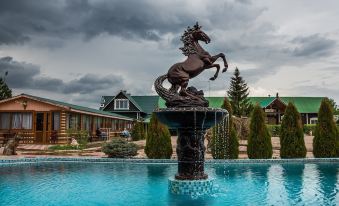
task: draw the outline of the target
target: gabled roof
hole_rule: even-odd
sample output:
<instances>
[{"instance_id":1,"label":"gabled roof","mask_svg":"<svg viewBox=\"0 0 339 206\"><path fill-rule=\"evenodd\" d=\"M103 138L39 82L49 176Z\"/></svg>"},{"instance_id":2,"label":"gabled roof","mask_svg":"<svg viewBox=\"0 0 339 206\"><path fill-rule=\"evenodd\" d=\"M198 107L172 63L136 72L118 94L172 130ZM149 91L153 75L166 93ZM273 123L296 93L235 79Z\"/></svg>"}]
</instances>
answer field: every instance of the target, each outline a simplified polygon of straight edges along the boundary
<instances>
[{"instance_id":1,"label":"gabled roof","mask_svg":"<svg viewBox=\"0 0 339 206\"><path fill-rule=\"evenodd\" d=\"M77 105L72 104L54 100L40 97L35 96L27 94L23 94L1 101L0 102L0 103L12 100L17 98L24 97L38 101L43 102L50 104L67 109L68 110L83 113L88 113L101 116L112 117L120 119L128 120L132 120L134 119L130 118L124 116L109 112L107 112L91 108Z\"/></svg>"},{"instance_id":2,"label":"gabled roof","mask_svg":"<svg viewBox=\"0 0 339 206\"><path fill-rule=\"evenodd\" d=\"M102 110L106 108L117 96L121 93L134 105L138 108L139 111L144 112L142 108L134 99L133 97L132 99L132 96L124 91L120 91L116 96L103 96L104 100L105 100L104 107L101 107L100 110Z\"/></svg>"}]
</instances>

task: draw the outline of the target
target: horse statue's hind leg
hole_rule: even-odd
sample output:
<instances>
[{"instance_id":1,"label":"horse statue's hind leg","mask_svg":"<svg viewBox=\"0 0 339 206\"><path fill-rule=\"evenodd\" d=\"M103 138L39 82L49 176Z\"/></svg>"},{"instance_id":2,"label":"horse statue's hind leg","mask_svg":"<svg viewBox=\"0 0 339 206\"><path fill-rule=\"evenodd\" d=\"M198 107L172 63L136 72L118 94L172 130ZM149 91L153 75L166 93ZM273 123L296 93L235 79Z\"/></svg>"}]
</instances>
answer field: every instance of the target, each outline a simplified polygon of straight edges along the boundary
<instances>
[{"instance_id":1,"label":"horse statue's hind leg","mask_svg":"<svg viewBox=\"0 0 339 206\"><path fill-rule=\"evenodd\" d=\"M212 81L216 79L218 76L219 71L220 69L220 65L218 64L211 64L213 65L208 65L204 68L207 69L209 69L215 67L216 67L217 71L216 69L216 72L213 77L210 78L211 81L212 79Z\"/></svg>"}]
</instances>

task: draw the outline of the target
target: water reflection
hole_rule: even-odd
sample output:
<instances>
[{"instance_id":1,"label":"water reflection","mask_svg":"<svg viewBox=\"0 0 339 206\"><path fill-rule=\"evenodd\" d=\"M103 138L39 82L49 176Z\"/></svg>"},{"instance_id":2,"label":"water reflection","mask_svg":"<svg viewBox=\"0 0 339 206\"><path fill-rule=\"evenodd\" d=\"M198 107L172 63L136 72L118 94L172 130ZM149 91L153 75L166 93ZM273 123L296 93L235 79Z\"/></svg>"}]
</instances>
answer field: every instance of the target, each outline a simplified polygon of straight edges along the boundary
<instances>
[{"instance_id":1,"label":"water reflection","mask_svg":"<svg viewBox=\"0 0 339 206\"><path fill-rule=\"evenodd\" d=\"M269 164L232 164L228 165L213 165L215 177L218 181L216 183L217 190L216 191L216 196L218 205L223 204L236 204L241 205L250 203L248 201L249 199L252 205L259 205L266 204L266 200L268 184L268 173L270 166ZM223 199L229 200L226 202L221 200Z\"/></svg>"},{"instance_id":2,"label":"water reflection","mask_svg":"<svg viewBox=\"0 0 339 206\"><path fill-rule=\"evenodd\" d=\"M304 186L303 185L303 180L305 165L303 164L282 164L283 172L283 184L285 188L287 195L287 197L289 204L293 205L300 204L302 201L302 191Z\"/></svg>"},{"instance_id":3,"label":"water reflection","mask_svg":"<svg viewBox=\"0 0 339 206\"><path fill-rule=\"evenodd\" d=\"M321 198L323 202L324 205L330 205L339 204L339 202L336 202L336 197L338 201L338 199L337 195L339 191L339 184L338 180L339 168L334 169L331 165L325 164L318 164L317 166L319 183L318 188L319 193L321 194Z\"/></svg>"},{"instance_id":4,"label":"water reflection","mask_svg":"<svg viewBox=\"0 0 339 206\"><path fill-rule=\"evenodd\" d=\"M147 167L147 174L149 178L166 178L170 177L169 171L170 165L160 164L147 164L146 169ZM173 176L174 176L174 174L170 175Z\"/></svg>"}]
</instances>

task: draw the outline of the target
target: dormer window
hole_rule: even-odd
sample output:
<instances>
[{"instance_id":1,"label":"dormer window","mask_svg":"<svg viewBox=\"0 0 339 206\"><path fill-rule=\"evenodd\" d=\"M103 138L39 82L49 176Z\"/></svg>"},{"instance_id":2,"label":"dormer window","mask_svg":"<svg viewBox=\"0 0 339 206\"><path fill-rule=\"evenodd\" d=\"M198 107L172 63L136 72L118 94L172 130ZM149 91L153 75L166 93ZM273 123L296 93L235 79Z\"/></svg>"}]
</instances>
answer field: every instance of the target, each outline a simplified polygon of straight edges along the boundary
<instances>
[{"instance_id":1,"label":"dormer window","mask_svg":"<svg viewBox=\"0 0 339 206\"><path fill-rule=\"evenodd\" d=\"M129 108L129 100L127 99L115 99L114 102L114 109L117 110L128 110Z\"/></svg>"}]
</instances>

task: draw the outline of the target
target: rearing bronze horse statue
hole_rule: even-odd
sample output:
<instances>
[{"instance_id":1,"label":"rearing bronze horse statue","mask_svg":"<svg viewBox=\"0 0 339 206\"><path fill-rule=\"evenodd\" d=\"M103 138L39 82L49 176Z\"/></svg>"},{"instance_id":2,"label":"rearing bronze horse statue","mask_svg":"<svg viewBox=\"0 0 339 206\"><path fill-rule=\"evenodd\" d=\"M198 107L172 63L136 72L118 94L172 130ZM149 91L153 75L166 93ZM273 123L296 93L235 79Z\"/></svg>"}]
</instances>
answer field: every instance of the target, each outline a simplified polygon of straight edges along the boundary
<instances>
[{"instance_id":1,"label":"rearing bronze horse statue","mask_svg":"<svg viewBox=\"0 0 339 206\"><path fill-rule=\"evenodd\" d=\"M220 53L212 57L208 52L203 49L199 43L199 41L203 41L207 44L210 43L210 39L207 34L202 31L200 26L196 23L193 28L188 27L182 36L180 40L184 43L184 47L180 48L183 52L183 54L188 57L184 62L180 62L175 64L171 66L167 74L159 77L155 83L155 88L158 93L166 102L170 101L174 99L178 100L180 97L174 95L176 94L180 95L181 99L185 99L187 103L189 99L198 101L203 98L202 90L198 92L194 87L193 91L187 91L189 79L194 78L206 69L209 69L215 67L217 72L209 79L214 81L217 77L220 69L220 65L214 63L218 58L222 58L225 68L221 71L224 72L227 70L228 66L224 53ZM168 92L162 87L162 83L166 78L171 83L171 87ZM198 102L195 106L199 106ZM178 91L179 87L180 89L179 94Z\"/></svg>"}]
</instances>

